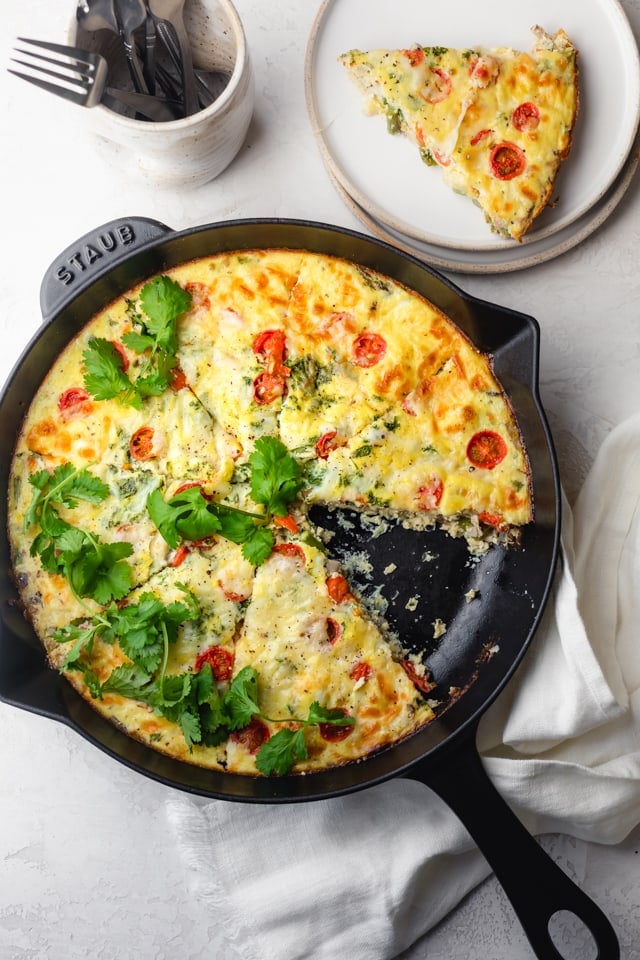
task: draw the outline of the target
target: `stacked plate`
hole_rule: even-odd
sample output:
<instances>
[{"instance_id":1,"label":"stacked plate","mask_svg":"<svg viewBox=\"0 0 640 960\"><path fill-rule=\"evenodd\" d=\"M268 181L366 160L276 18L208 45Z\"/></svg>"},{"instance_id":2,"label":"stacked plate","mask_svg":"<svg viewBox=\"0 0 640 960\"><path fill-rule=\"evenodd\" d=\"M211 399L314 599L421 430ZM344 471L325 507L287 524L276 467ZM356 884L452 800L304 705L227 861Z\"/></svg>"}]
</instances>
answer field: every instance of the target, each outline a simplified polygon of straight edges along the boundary
<instances>
[{"instance_id":1,"label":"stacked plate","mask_svg":"<svg viewBox=\"0 0 640 960\"><path fill-rule=\"evenodd\" d=\"M437 267L463 273L498 273L521 269L550 259L577 245L601 225L624 197L640 158L640 54L628 21L617 0L495 0L480 5L461 0L425 5L424 0L323 0L308 42L305 69L307 107L323 160L336 189L360 221L375 235ZM442 181L438 168L426 168L413 144L401 136L389 136L382 117L366 115L362 97L337 58L348 49L403 49L417 44L463 48L508 46L527 51L533 44L532 26L538 24L550 34L563 27L579 51L580 107L570 156L559 172L552 201L519 244L491 232L481 212L466 198L456 195Z\"/></svg>"}]
</instances>

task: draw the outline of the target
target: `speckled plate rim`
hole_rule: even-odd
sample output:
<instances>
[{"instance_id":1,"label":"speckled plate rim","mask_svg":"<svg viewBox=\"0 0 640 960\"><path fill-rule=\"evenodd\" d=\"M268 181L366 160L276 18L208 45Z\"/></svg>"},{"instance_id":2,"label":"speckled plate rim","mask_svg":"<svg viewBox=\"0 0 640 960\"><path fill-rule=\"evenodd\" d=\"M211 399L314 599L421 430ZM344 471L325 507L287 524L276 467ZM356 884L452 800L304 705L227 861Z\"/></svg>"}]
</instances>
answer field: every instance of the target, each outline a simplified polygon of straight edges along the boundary
<instances>
[{"instance_id":1,"label":"speckled plate rim","mask_svg":"<svg viewBox=\"0 0 640 960\"><path fill-rule=\"evenodd\" d=\"M513 249L514 242L491 233L483 222L476 220L469 208L456 205L450 219L456 222L461 216L457 237L425 231L421 224L402 214L386 201L379 202L374 191L367 189L347 169L330 142L335 119L323 117L318 109L319 83L322 79L322 71L318 69L319 48L322 42L322 33L337 7L345 11L344 0L322 0L309 36L304 67L305 97L312 128L323 160L332 177L361 209L382 228L415 242L453 251L472 251L484 254ZM624 46L631 59L625 56L624 80L633 108L624 112L624 136L604 178L597 180L592 190L589 180L589 194L559 219L549 218L543 213L542 223L535 226L517 247L536 244L555 235L561 235L572 224L581 222L585 215L605 198L624 168L637 133L640 119L640 53L626 14L618 0L589 0L598 6L604 18L612 18L611 37ZM451 191L443 184L437 183L434 188L429 181L431 202L439 197L438 204L448 204ZM567 16L572 11L584 18L584 10L577 0L562 0L567 9L558 11L558 16ZM376 136L374 141L378 150L386 153L393 138ZM576 132L578 141L584 136L585 115L583 90L583 107ZM561 169L558 182L573 185L576 180L565 181ZM400 179L404 182L411 176L406 169ZM393 160L404 159L408 154L399 159L396 151ZM361 135L370 128L362 126ZM424 189L424 180L420 179L420 186ZM584 39L577 46L584 47Z\"/></svg>"},{"instance_id":2,"label":"speckled plate rim","mask_svg":"<svg viewBox=\"0 0 640 960\"><path fill-rule=\"evenodd\" d=\"M486 252L455 251L447 248L416 241L384 225L358 204L328 168L328 173L335 189L352 212L373 235L393 245L402 251L417 257L428 265L455 273L472 274L496 274L513 272L541 264L557 257L574 248L598 229L614 211L626 193L632 181L640 160L640 130L625 165L617 180L606 195L579 220L575 221L560 233L532 244ZM502 259L513 253L514 259ZM469 260L462 259L467 255Z\"/></svg>"}]
</instances>

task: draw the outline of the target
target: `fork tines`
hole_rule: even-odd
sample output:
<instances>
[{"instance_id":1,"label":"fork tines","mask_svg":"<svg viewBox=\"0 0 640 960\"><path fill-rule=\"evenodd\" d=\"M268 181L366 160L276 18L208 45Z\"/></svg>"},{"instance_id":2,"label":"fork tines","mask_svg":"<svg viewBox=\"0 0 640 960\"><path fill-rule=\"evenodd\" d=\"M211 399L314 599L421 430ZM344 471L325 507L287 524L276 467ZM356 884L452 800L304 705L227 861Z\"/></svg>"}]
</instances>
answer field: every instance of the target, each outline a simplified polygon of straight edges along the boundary
<instances>
[{"instance_id":1,"label":"fork tines","mask_svg":"<svg viewBox=\"0 0 640 960\"><path fill-rule=\"evenodd\" d=\"M30 49L16 48L14 52L31 59L27 60L12 58L12 62L28 69L27 73L8 68L9 72L39 87L78 104L87 106L99 101L106 81L106 64L102 56L73 47L19 37L18 42L38 48L51 56ZM58 68L54 70L42 65L46 63ZM47 81L44 76L53 78L56 82Z\"/></svg>"}]
</instances>

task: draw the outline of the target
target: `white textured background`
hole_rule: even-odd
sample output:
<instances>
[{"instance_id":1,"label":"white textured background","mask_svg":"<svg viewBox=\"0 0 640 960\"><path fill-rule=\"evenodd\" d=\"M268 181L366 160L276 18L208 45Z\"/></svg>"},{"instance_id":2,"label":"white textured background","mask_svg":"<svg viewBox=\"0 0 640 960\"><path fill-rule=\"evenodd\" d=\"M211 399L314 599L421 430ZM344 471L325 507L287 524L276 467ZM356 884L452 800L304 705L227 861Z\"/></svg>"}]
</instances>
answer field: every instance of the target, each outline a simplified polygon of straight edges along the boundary
<instances>
[{"instance_id":1,"label":"white textured background","mask_svg":"<svg viewBox=\"0 0 640 960\"><path fill-rule=\"evenodd\" d=\"M188 877L171 844L163 809L166 789L123 768L61 726L0 705L0 960L216 960L215 933L188 892ZM119 216L143 215L178 228L229 218L260 216L301 217L363 229L333 190L323 167L307 119L303 87L303 54L318 2L309 0L236 0L253 58L257 91L255 118L240 156L217 181L195 192L164 192L124 181L101 158L86 135L84 111L30 88L4 71L0 74L0 180L3 240L0 279L0 382L4 380L39 322L39 284L44 271L61 250L91 228ZM542 328L541 391L556 442L565 488L573 498L601 442L612 427L640 408L640 180L637 176L618 210L594 236L557 260L518 273L487 277L452 277L466 291L534 315ZM640 831L615 848L602 848L563 838L546 838L545 845L576 881L594 896L610 916L621 937L623 960L640 959ZM404 958L416 960L526 960L532 954L504 896L491 878ZM63 41L74 4L61 0L3 4L1 34L6 64L13 39L20 35ZM567 960L592 960L578 935L566 948ZM640 37L640 0L625 0L622 5Z\"/></svg>"}]
</instances>

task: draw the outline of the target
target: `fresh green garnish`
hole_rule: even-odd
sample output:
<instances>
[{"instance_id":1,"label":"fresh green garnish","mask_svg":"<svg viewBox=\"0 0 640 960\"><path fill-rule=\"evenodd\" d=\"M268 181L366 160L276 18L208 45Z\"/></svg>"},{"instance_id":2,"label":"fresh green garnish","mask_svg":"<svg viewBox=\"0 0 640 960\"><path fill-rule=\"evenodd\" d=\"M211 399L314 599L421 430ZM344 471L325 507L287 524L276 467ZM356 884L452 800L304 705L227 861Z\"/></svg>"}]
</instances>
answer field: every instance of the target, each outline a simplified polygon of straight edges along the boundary
<instances>
[{"instance_id":1,"label":"fresh green garnish","mask_svg":"<svg viewBox=\"0 0 640 960\"><path fill-rule=\"evenodd\" d=\"M58 466L51 474L45 470L37 471L28 479L35 490L32 502L25 516L24 527L39 526L40 531L31 543L30 555L38 556L46 572L64 575L76 599L90 598L101 604L122 598L131 587L131 569L124 559L132 553L132 545L126 542L104 543L99 538L73 526L61 517L58 511L61 506L71 509L75 508L80 500L92 503L101 503L109 493L109 487L85 469L76 469L69 463Z\"/></svg>"},{"instance_id":2,"label":"fresh green garnish","mask_svg":"<svg viewBox=\"0 0 640 960\"><path fill-rule=\"evenodd\" d=\"M185 595L183 603L178 601L165 605L151 592L143 593L138 602L120 607L113 602L102 612L94 614L89 621L83 621L81 625L70 625L59 630L53 637L59 642L74 641L62 665L67 668L77 663L86 647L90 649L94 639L98 637L109 643L118 642L123 651L135 665L146 673L147 678L161 666L169 644L175 642L179 625L185 621L198 619L200 612L196 599L186 588L181 587Z\"/></svg>"},{"instance_id":3,"label":"fresh green garnish","mask_svg":"<svg viewBox=\"0 0 640 960\"><path fill-rule=\"evenodd\" d=\"M100 338L91 338L83 355L86 371L84 378L85 389L97 400L117 399L122 404L140 408L144 397L161 395L171 383L173 372L177 365L177 321L190 307L191 295L175 281L166 276L157 276L141 289L139 301L140 309L130 311L131 318L140 329L129 332L122 337L123 344L135 353L147 355L137 376L133 381L123 369L122 357L111 341Z\"/></svg>"},{"instance_id":4,"label":"fresh green garnish","mask_svg":"<svg viewBox=\"0 0 640 960\"><path fill-rule=\"evenodd\" d=\"M254 450L249 457L249 463L251 467L250 485L252 498L256 503L264 505L268 515L286 516L289 504L294 500L303 485L302 472L300 465L289 453L285 445L279 440L273 437L259 437L256 442Z\"/></svg>"},{"instance_id":5,"label":"fresh green garnish","mask_svg":"<svg viewBox=\"0 0 640 960\"><path fill-rule=\"evenodd\" d=\"M48 526L49 518L56 514L56 504L73 509L79 500L96 504L102 502L109 494L109 487L86 469L75 469L71 463L60 464L53 472L42 470L33 473L29 478L29 482L34 488L35 492L24 521L24 530L35 523L44 528Z\"/></svg>"},{"instance_id":6,"label":"fresh green garnish","mask_svg":"<svg viewBox=\"0 0 640 960\"><path fill-rule=\"evenodd\" d=\"M303 719L295 718L289 721L300 725L298 729L282 728L261 746L256 756L256 767L265 776L287 774L298 761L306 759L308 755L304 733L306 728L313 725L326 724L333 726L351 726L354 722L354 718L345 714L342 710L324 708L315 700L311 705L307 718Z\"/></svg>"},{"instance_id":7,"label":"fresh green garnish","mask_svg":"<svg viewBox=\"0 0 640 960\"><path fill-rule=\"evenodd\" d=\"M165 540L174 549L184 540L194 541L201 540L216 534L242 546L242 553L255 567L264 562L272 551L275 540L269 525L274 515L284 517L303 484L301 467L282 442L275 437L262 437L257 440L248 464L249 470L248 477L252 499L264 508L264 513L251 513L204 497L200 487L187 488L165 501L158 489L152 492L147 501L149 515Z\"/></svg>"}]
</instances>

